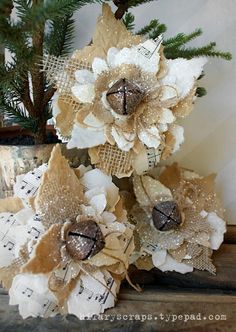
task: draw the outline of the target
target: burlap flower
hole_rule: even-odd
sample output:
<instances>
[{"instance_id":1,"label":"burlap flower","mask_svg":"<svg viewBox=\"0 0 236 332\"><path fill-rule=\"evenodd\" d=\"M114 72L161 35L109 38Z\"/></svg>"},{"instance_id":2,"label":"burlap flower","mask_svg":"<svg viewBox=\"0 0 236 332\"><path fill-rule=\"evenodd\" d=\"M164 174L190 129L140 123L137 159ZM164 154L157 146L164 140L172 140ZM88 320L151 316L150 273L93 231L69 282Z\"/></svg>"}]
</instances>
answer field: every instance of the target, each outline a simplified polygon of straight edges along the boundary
<instances>
[{"instance_id":1,"label":"burlap flower","mask_svg":"<svg viewBox=\"0 0 236 332\"><path fill-rule=\"evenodd\" d=\"M200 75L206 60L202 58L188 60L184 59L166 60L159 40L144 40L141 36L133 35L128 31L122 22L116 20L109 6L104 4L102 14L97 23L92 45L74 53L71 61L80 63L83 69L70 68L75 78L69 94L61 93L54 101L54 116L57 127L62 135L70 137L67 148L90 148L89 152L93 163L110 174L120 177L129 176L134 170L140 174L178 150L184 139L183 128L175 123L178 117L183 117L190 113L195 95L197 79ZM58 82L59 90L62 82ZM63 71L69 71L69 67Z\"/></svg>"},{"instance_id":2,"label":"burlap flower","mask_svg":"<svg viewBox=\"0 0 236 332\"><path fill-rule=\"evenodd\" d=\"M148 175L134 177L134 190L138 204L133 209L131 214L136 224L136 236L137 240L136 253L133 257L136 261L136 266L141 269L150 269L154 266L163 271L176 271L182 273L191 272L195 268L201 270L207 270L212 273L215 273L215 268L211 260L212 250L217 250L222 242L226 227L223 219L223 212L215 192L214 185L214 175L210 175L206 177L201 177L192 171L181 168L175 163L171 166L167 166L160 176L155 178Z\"/></svg>"},{"instance_id":3,"label":"burlap flower","mask_svg":"<svg viewBox=\"0 0 236 332\"><path fill-rule=\"evenodd\" d=\"M1 224L0 253L0 279L5 287L9 289L10 301L12 305L18 304L20 313L25 318L29 316L35 316L49 317L59 313L64 314L71 313L80 318L101 313L107 308L114 306L121 280L126 276L129 263L129 257L134 249L133 238L133 227L127 222L126 214L119 196L119 190L112 182L111 178L99 170L82 166L74 170L70 168L66 159L61 155L60 147L56 146L53 151L49 163L17 179L15 193L18 197L7 199L0 201L0 220Z\"/></svg>"}]
</instances>

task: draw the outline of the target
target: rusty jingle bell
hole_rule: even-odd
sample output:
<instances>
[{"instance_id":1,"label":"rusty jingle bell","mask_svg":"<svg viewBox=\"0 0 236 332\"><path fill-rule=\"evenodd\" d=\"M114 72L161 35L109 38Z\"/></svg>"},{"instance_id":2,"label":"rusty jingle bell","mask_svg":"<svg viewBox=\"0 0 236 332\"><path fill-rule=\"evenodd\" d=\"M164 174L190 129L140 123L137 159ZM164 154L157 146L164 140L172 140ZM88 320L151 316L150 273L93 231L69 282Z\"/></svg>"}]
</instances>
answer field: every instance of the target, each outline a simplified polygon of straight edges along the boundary
<instances>
[{"instance_id":1,"label":"rusty jingle bell","mask_svg":"<svg viewBox=\"0 0 236 332\"><path fill-rule=\"evenodd\" d=\"M182 222L182 218L180 210L177 203L174 201L165 201L157 204L153 207L152 214L153 223L156 229L160 231L168 231L177 229L181 224Z\"/></svg>"},{"instance_id":2,"label":"rusty jingle bell","mask_svg":"<svg viewBox=\"0 0 236 332\"><path fill-rule=\"evenodd\" d=\"M67 231L65 239L66 243L66 249L68 253L73 259L78 260L85 260L95 255L104 248L105 244L105 240L100 228L97 223L93 220L87 220L76 223L71 224Z\"/></svg>"},{"instance_id":3,"label":"rusty jingle bell","mask_svg":"<svg viewBox=\"0 0 236 332\"><path fill-rule=\"evenodd\" d=\"M106 97L109 104L116 113L122 115L129 115L133 113L142 100L144 95L138 85L124 78L118 80L107 92Z\"/></svg>"}]
</instances>

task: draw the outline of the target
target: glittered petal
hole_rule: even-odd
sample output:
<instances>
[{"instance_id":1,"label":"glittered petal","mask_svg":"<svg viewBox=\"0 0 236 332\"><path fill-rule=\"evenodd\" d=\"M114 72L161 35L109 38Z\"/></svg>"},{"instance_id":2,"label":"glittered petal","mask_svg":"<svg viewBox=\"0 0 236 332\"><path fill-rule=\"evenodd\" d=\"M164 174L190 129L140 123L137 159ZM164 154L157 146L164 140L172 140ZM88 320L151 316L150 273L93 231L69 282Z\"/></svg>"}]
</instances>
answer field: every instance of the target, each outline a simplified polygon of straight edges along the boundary
<instances>
[{"instance_id":1,"label":"glittered petal","mask_svg":"<svg viewBox=\"0 0 236 332\"><path fill-rule=\"evenodd\" d=\"M157 203L164 200L171 200L172 196L171 191L160 182L157 180L149 176L141 176L140 178L139 185L138 182L134 182L134 191L138 201L141 206L144 206L148 203L147 199L148 197L149 201L148 205L154 206Z\"/></svg>"},{"instance_id":2,"label":"glittered petal","mask_svg":"<svg viewBox=\"0 0 236 332\"><path fill-rule=\"evenodd\" d=\"M129 136L127 139L125 136L121 129L120 129L113 127L112 128L111 133L113 137L119 148L120 149L127 152L128 151L134 146L134 141L135 135L133 134L129 134Z\"/></svg>"},{"instance_id":3,"label":"glittered petal","mask_svg":"<svg viewBox=\"0 0 236 332\"><path fill-rule=\"evenodd\" d=\"M35 201L36 211L40 214L43 225L47 228L56 223L64 222L68 218L76 218L80 210L79 207L83 199L83 189L76 175L69 165L67 160L62 156L59 144L53 149L48 166L48 170L44 173L41 186L40 187Z\"/></svg>"},{"instance_id":4,"label":"glittered petal","mask_svg":"<svg viewBox=\"0 0 236 332\"><path fill-rule=\"evenodd\" d=\"M179 117L183 118L190 114L193 109L195 96L196 92L196 88L193 88L185 98L183 99L174 107L172 109L173 114L177 117Z\"/></svg>"},{"instance_id":5,"label":"glittered petal","mask_svg":"<svg viewBox=\"0 0 236 332\"><path fill-rule=\"evenodd\" d=\"M178 125L172 125L169 130L175 139L175 143L172 150L172 153L174 153L179 150L180 146L183 144L184 140L184 131L183 127L182 127Z\"/></svg>"},{"instance_id":6,"label":"glittered petal","mask_svg":"<svg viewBox=\"0 0 236 332\"><path fill-rule=\"evenodd\" d=\"M127 29L121 20L117 20L114 15L109 5L105 4L104 3L102 12L102 16L99 17L95 32L93 39L93 43L94 45L102 47L106 54L110 47L116 47L120 49L124 47L130 47L131 45L138 44L142 40L141 36L134 35L130 32Z\"/></svg>"},{"instance_id":7,"label":"glittered petal","mask_svg":"<svg viewBox=\"0 0 236 332\"><path fill-rule=\"evenodd\" d=\"M32 258L23 266L22 271L23 272L36 274L41 273L46 273L50 272L59 264L61 260L61 256L60 249L61 249L60 234L62 225L58 224L55 224L43 235L40 241L36 247Z\"/></svg>"}]
</instances>

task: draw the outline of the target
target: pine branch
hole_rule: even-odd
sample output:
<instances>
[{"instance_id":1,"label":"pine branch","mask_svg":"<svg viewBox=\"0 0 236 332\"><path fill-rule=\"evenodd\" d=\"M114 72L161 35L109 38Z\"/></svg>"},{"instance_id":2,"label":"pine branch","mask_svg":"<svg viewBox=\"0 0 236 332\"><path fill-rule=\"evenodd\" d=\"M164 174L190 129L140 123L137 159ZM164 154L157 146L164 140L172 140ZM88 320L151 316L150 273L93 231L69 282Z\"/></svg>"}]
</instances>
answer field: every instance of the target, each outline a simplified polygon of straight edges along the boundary
<instances>
[{"instance_id":1,"label":"pine branch","mask_svg":"<svg viewBox=\"0 0 236 332\"><path fill-rule=\"evenodd\" d=\"M135 26L134 22L135 18L133 14L129 12L127 13L126 13L123 19L123 22L128 30L133 31L133 30Z\"/></svg>"},{"instance_id":2,"label":"pine branch","mask_svg":"<svg viewBox=\"0 0 236 332\"><path fill-rule=\"evenodd\" d=\"M185 35L184 33L181 33L174 37L168 39L163 42L163 46L164 45L166 49L173 48L175 48L181 46L202 35L202 31L199 27L199 29L197 29L193 32L189 34Z\"/></svg>"},{"instance_id":3,"label":"pine branch","mask_svg":"<svg viewBox=\"0 0 236 332\"><path fill-rule=\"evenodd\" d=\"M56 56L65 56L69 54L72 48L74 33L74 20L73 20L71 15L69 15L60 20L57 19L49 22L49 33L46 35L44 43L44 49L46 54L48 54Z\"/></svg>"},{"instance_id":4,"label":"pine branch","mask_svg":"<svg viewBox=\"0 0 236 332\"><path fill-rule=\"evenodd\" d=\"M206 89L203 87L197 87L196 94L197 97L202 97L206 95L207 93Z\"/></svg>"},{"instance_id":5,"label":"pine branch","mask_svg":"<svg viewBox=\"0 0 236 332\"><path fill-rule=\"evenodd\" d=\"M21 19L27 30L35 29L39 26L45 24L46 21L49 20L53 21L63 19L66 15L70 15L76 10L87 4L96 3L101 3L101 0L57 0L53 1L44 1L37 6L33 6L26 11L21 11ZM15 0L19 5L22 0Z\"/></svg>"},{"instance_id":6,"label":"pine branch","mask_svg":"<svg viewBox=\"0 0 236 332\"><path fill-rule=\"evenodd\" d=\"M19 124L22 128L27 129L34 133L37 132L38 124L38 120L35 118L28 116L24 109L17 103L12 99L11 101L7 102L6 100L2 101L1 99L0 104L0 111L3 115L8 117L11 121Z\"/></svg>"}]
</instances>

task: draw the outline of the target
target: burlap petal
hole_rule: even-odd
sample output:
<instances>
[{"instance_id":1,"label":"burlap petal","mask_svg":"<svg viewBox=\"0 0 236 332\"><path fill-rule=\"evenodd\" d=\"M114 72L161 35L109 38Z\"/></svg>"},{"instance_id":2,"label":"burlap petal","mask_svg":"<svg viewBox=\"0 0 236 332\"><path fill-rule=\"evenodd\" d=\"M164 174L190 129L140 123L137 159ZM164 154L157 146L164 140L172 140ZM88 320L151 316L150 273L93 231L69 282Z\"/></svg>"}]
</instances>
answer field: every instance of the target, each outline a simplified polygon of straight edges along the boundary
<instances>
[{"instance_id":1,"label":"burlap petal","mask_svg":"<svg viewBox=\"0 0 236 332\"><path fill-rule=\"evenodd\" d=\"M75 109L73 105L72 101L65 100L63 95L59 97L57 101L57 105L60 110L60 112L55 118L55 124L57 128L60 128L60 134L65 137L70 137L71 133L73 127L76 114L79 109ZM72 100L72 96L71 99Z\"/></svg>"},{"instance_id":2,"label":"burlap petal","mask_svg":"<svg viewBox=\"0 0 236 332\"><path fill-rule=\"evenodd\" d=\"M165 160L171 155L175 145L176 141L176 140L173 134L169 131L165 133L165 145L161 156L161 160Z\"/></svg>"},{"instance_id":3,"label":"burlap petal","mask_svg":"<svg viewBox=\"0 0 236 332\"><path fill-rule=\"evenodd\" d=\"M35 201L36 210L41 216L42 223L47 228L56 223L64 222L68 218L74 219L80 213L80 205L83 200L83 189L76 175L69 165L67 160L62 156L59 145L57 145L52 152L47 171L43 174L42 182Z\"/></svg>"},{"instance_id":4,"label":"burlap petal","mask_svg":"<svg viewBox=\"0 0 236 332\"><path fill-rule=\"evenodd\" d=\"M0 213L5 212L17 213L18 212L22 209L24 208L24 206L21 199L17 197L7 197L9 198L0 199Z\"/></svg>"},{"instance_id":5,"label":"burlap petal","mask_svg":"<svg viewBox=\"0 0 236 332\"><path fill-rule=\"evenodd\" d=\"M60 250L61 248L61 244L60 237L62 224L56 224L51 226L49 230L43 235L40 241L35 248L34 254L32 258L22 267L22 273L31 273L35 274L40 273L48 273L52 271L61 261L61 254Z\"/></svg>"},{"instance_id":6,"label":"burlap petal","mask_svg":"<svg viewBox=\"0 0 236 332\"><path fill-rule=\"evenodd\" d=\"M131 175L133 171L132 163L133 157L132 151L127 152L120 150L115 144L114 146L108 143L94 148L89 149L89 155L91 159L91 163L96 165L99 168L108 174L116 175L118 178L127 177Z\"/></svg>"}]
</instances>

